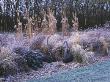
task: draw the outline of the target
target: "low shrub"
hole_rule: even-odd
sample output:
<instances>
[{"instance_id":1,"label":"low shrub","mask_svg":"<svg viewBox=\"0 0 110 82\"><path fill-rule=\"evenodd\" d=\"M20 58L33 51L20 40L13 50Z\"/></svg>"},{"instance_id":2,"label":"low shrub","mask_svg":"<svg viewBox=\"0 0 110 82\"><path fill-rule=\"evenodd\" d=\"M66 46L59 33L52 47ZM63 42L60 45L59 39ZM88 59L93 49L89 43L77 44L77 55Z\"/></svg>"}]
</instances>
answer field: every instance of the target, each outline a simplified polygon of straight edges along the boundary
<instances>
[{"instance_id":1,"label":"low shrub","mask_svg":"<svg viewBox=\"0 0 110 82\"><path fill-rule=\"evenodd\" d=\"M10 50L10 49L3 47L2 49L1 47L0 60L0 76L5 76L17 74L18 72L22 72L25 71L25 73L28 69L28 67L25 60L21 57L15 53Z\"/></svg>"}]
</instances>

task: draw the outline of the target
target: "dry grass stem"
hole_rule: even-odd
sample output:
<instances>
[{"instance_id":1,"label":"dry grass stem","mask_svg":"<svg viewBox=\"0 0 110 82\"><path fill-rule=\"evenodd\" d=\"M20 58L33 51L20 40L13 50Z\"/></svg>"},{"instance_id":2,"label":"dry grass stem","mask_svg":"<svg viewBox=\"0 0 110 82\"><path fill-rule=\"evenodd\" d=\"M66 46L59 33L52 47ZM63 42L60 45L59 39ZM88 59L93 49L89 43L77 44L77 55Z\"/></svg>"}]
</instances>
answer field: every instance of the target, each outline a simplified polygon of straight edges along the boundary
<instances>
[{"instance_id":1,"label":"dry grass stem","mask_svg":"<svg viewBox=\"0 0 110 82\"><path fill-rule=\"evenodd\" d=\"M52 12L52 9L51 11L49 7L48 12L47 18L48 17L49 30L50 33L49 34L53 35L56 31L56 25L57 21L55 17L54 16L54 12Z\"/></svg>"},{"instance_id":2,"label":"dry grass stem","mask_svg":"<svg viewBox=\"0 0 110 82\"><path fill-rule=\"evenodd\" d=\"M19 13L17 10L17 25L15 25L16 33L16 39L19 40L22 36L23 32L22 34L22 23L20 22Z\"/></svg>"},{"instance_id":3,"label":"dry grass stem","mask_svg":"<svg viewBox=\"0 0 110 82\"><path fill-rule=\"evenodd\" d=\"M62 22L62 30L63 36L67 36L68 34L68 33L67 29L69 24L68 25L68 20L65 15L62 19L61 24Z\"/></svg>"},{"instance_id":4,"label":"dry grass stem","mask_svg":"<svg viewBox=\"0 0 110 82\"><path fill-rule=\"evenodd\" d=\"M74 14L73 12L73 17L74 19L72 21L73 25L73 29L74 31L78 31L79 25L78 18L75 12L75 14Z\"/></svg>"}]
</instances>

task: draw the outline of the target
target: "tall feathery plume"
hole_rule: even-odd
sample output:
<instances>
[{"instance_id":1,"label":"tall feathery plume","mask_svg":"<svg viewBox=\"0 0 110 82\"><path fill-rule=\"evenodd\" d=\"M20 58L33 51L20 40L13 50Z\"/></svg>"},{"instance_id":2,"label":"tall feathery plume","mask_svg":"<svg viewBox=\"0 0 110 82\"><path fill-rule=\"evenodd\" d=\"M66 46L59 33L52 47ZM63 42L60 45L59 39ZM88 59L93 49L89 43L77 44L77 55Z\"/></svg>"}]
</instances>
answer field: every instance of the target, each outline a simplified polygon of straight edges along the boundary
<instances>
[{"instance_id":1,"label":"tall feathery plume","mask_svg":"<svg viewBox=\"0 0 110 82\"><path fill-rule=\"evenodd\" d=\"M33 15L32 18L32 25L31 23L32 27L31 30L32 28L32 36L35 36L36 35L35 28L35 20Z\"/></svg>"},{"instance_id":2,"label":"tall feathery plume","mask_svg":"<svg viewBox=\"0 0 110 82\"><path fill-rule=\"evenodd\" d=\"M26 34L30 40L32 37L32 19L33 18L29 17L29 13L27 9L26 10L26 18L28 21L28 23L26 25Z\"/></svg>"},{"instance_id":3,"label":"tall feathery plume","mask_svg":"<svg viewBox=\"0 0 110 82\"><path fill-rule=\"evenodd\" d=\"M27 21L28 23L28 21L27 17L28 19L27 8L24 14L24 17ZM24 32L26 36L26 39L28 35L27 34L27 24L26 22Z\"/></svg>"},{"instance_id":4,"label":"tall feathery plume","mask_svg":"<svg viewBox=\"0 0 110 82\"><path fill-rule=\"evenodd\" d=\"M56 25L57 21L55 17L54 16L54 11L52 12L51 10L51 15L50 16L52 20L52 24L51 31L53 35L56 31Z\"/></svg>"},{"instance_id":5,"label":"tall feathery plume","mask_svg":"<svg viewBox=\"0 0 110 82\"><path fill-rule=\"evenodd\" d=\"M73 30L77 32L79 27L78 17L77 17L76 13L73 13L73 18L75 19L72 20L73 26Z\"/></svg>"},{"instance_id":6,"label":"tall feathery plume","mask_svg":"<svg viewBox=\"0 0 110 82\"><path fill-rule=\"evenodd\" d=\"M36 36L39 32L38 31L38 21L36 19L37 15L34 16L36 17L32 19L35 20L33 22L34 28L33 26L33 31Z\"/></svg>"},{"instance_id":7,"label":"tall feathery plume","mask_svg":"<svg viewBox=\"0 0 110 82\"><path fill-rule=\"evenodd\" d=\"M47 18L48 17L49 30L50 33L48 33L53 35L56 31L56 25L57 21L55 17L54 18L54 13L49 7L48 12Z\"/></svg>"},{"instance_id":8,"label":"tall feathery plume","mask_svg":"<svg viewBox=\"0 0 110 82\"><path fill-rule=\"evenodd\" d=\"M20 21L18 8L17 11L17 25L15 25L16 33L16 39L19 40L22 36L23 32L22 34L22 23Z\"/></svg>"},{"instance_id":9,"label":"tall feathery plume","mask_svg":"<svg viewBox=\"0 0 110 82\"><path fill-rule=\"evenodd\" d=\"M72 19L73 27L73 31L75 31L75 44L79 44L80 42L80 35L78 30L79 26L78 18L76 13L73 13L73 21Z\"/></svg>"},{"instance_id":10,"label":"tall feathery plume","mask_svg":"<svg viewBox=\"0 0 110 82\"><path fill-rule=\"evenodd\" d=\"M51 30L52 24L51 11L49 7L48 9L48 16L47 14L48 19L49 31L50 36L52 33L52 28Z\"/></svg>"},{"instance_id":11,"label":"tall feathery plume","mask_svg":"<svg viewBox=\"0 0 110 82\"><path fill-rule=\"evenodd\" d=\"M32 18L30 16L28 19L28 31L29 39L33 38L32 37Z\"/></svg>"},{"instance_id":12,"label":"tall feathery plume","mask_svg":"<svg viewBox=\"0 0 110 82\"><path fill-rule=\"evenodd\" d=\"M40 16L37 17L38 28L37 26L38 32L39 33L41 33L42 32L41 23L42 20Z\"/></svg>"},{"instance_id":13,"label":"tall feathery plume","mask_svg":"<svg viewBox=\"0 0 110 82\"><path fill-rule=\"evenodd\" d=\"M52 15L53 17L53 32L54 34L57 30L57 25L56 27L57 22L56 18L54 16L54 11Z\"/></svg>"},{"instance_id":14,"label":"tall feathery plume","mask_svg":"<svg viewBox=\"0 0 110 82\"><path fill-rule=\"evenodd\" d=\"M42 23L42 32L45 34L47 34L48 30L49 30L47 18L46 20L46 13L47 12L43 11L44 17Z\"/></svg>"},{"instance_id":15,"label":"tall feathery plume","mask_svg":"<svg viewBox=\"0 0 110 82\"><path fill-rule=\"evenodd\" d=\"M69 25L68 22L68 20L65 13L63 11L62 21L61 19L62 26L62 30L63 36L67 36L68 34L67 29Z\"/></svg>"}]
</instances>

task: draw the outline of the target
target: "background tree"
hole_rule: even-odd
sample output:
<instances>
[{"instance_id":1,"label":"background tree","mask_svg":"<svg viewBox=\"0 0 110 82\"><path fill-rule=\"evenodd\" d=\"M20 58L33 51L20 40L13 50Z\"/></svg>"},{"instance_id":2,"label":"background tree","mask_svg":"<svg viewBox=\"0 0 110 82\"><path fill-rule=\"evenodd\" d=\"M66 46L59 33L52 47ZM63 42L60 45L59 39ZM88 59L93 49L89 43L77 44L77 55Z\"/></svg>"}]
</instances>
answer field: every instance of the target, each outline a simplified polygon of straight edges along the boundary
<instances>
[{"instance_id":1,"label":"background tree","mask_svg":"<svg viewBox=\"0 0 110 82\"><path fill-rule=\"evenodd\" d=\"M14 31L14 25L18 24L17 23L17 13L16 15L17 9L20 15L20 20L21 22L27 21L24 18L25 13L26 9L27 9L29 13L29 17L33 17L38 23L38 27L41 28L41 24L43 19L43 12L42 14L43 9L48 13L47 9L49 8L53 10L51 11L54 11L54 15L57 20L57 29L60 30L61 30L62 24L61 25L62 15L62 11L64 11L66 12L66 16L68 19L69 25L71 29L72 25L72 20L73 18L72 13L76 13L79 20L79 27L83 27L83 29L86 29L88 27L93 27L95 25L103 25L106 21L110 21L110 1L108 0L1 0L0 3L0 30L3 31ZM24 22L26 23L28 22Z\"/></svg>"}]
</instances>

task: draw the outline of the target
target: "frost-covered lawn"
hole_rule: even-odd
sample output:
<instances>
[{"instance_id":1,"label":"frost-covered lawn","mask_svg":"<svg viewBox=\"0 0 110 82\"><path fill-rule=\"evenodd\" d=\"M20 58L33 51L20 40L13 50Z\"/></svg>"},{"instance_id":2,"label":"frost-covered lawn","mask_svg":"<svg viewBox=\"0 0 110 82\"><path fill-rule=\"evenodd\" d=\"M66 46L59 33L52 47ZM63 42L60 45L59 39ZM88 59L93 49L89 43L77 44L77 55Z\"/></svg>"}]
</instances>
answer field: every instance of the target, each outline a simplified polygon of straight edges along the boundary
<instances>
[{"instance_id":1,"label":"frost-covered lawn","mask_svg":"<svg viewBox=\"0 0 110 82\"><path fill-rule=\"evenodd\" d=\"M109 82L110 80L110 60L106 60L108 61L102 61L101 63L97 63L92 65L83 67L76 69L75 69L65 72L53 75L54 76L39 79L35 80L37 79L28 80L27 82Z\"/></svg>"}]
</instances>

